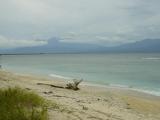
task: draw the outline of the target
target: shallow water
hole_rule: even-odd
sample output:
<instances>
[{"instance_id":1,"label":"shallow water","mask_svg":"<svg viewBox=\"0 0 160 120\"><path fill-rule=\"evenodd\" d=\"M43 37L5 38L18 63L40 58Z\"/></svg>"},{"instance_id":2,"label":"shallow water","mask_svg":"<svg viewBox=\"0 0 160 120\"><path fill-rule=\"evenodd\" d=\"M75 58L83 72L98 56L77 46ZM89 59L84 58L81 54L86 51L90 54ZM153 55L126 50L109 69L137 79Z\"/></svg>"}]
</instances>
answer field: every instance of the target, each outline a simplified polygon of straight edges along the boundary
<instances>
[{"instance_id":1,"label":"shallow water","mask_svg":"<svg viewBox=\"0 0 160 120\"><path fill-rule=\"evenodd\" d=\"M82 78L88 82L97 84L115 86L119 87L130 88L140 90L151 93L151 94L160 95L160 54L138 54L133 53L129 54L52 54L30 55L10 55L0 56L0 63L5 69L22 73L30 73L34 74L45 75L53 77L66 78L66 79L75 78L79 79Z\"/></svg>"}]
</instances>

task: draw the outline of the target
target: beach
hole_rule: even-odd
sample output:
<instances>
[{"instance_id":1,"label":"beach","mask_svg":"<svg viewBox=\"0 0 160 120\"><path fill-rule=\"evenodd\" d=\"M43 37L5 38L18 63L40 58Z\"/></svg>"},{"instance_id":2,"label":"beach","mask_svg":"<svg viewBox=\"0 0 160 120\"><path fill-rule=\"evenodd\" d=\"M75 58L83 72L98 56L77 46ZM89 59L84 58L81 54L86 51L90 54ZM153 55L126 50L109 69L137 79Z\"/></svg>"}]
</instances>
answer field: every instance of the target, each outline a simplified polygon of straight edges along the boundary
<instances>
[{"instance_id":1,"label":"beach","mask_svg":"<svg viewBox=\"0 0 160 120\"><path fill-rule=\"evenodd\" d=\"M14 72L25 74L32 74L38 76L40 75L53 78L68 79L68 80L76 78L77 79L84 79L83 83L86 82L98 85L104 86L119 87L141 91L155 95L160 96L160 86L159 88L160 80L160 73L159 75L160 67L160 60L157 58L160 58L160 54L150 54L136 53L130 54L125 53L121 54L51 54L29 55L2 55L0 59L1 64L3 69L8 70Z\"/></svg>"},{"instance_id":2,"label":"beach","mask_svg":"<svg viewBox=\"0 0 160 120\"><path fill-rule=\"evenodd\" d=\"M31 0L0 0L0 82L0 120L160 120L160 30L160 0L109 0Z\"/></svg>"},{"instance_id":3,"label":"beach","mask_svg":"<svg viewBox=\"0 0 160 120\"><path fill-rule=\"evenodd\" d=\"M19 87L25 89L29 91L33 91L47 100L56 102L60 107L57 109L48 108L50 109L48 111L50 120L160 120L160 97L140 92L129 90L118 88L111 88L96 86L87 85L82 83L79 87L81 89L77 91L67 89L55 88L48 85L64 86L71 81L67 81L59 78L49 78L38 76L23 74L14 73L2 70L0 70L0 88L5 88L18 86Z\"/></svg>"}]
</instances>

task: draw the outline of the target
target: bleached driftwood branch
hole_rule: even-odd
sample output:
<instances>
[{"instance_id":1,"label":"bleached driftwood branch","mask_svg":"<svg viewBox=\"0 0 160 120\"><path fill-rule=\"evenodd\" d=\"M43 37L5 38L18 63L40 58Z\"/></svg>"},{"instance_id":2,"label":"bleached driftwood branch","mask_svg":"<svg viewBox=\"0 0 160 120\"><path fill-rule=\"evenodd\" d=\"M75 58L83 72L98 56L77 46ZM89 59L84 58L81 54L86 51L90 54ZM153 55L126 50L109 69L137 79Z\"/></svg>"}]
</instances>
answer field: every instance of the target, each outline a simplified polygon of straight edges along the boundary
<instances>
[{"instance_id":1,"label":"bleached driftwood branch","mask_svg":"<svg viewBox=\"0 0 160 120\"><path fill-rule=\"evenodd\" d=\"M79 90L78 86L83 80L84 79L79 80L75 79L74 78L73 83L70 83L66 84L66 89L68 89Z\"/></svg>"},{"instance_id":2,"label":"bleached driftwood branch","mask_svg":"<svg viewBox=\"0 0 160 120\"><path fill-rule=\"evenodd\" d=\"M83 80L84 79L79 80L75 79L73 79L73 83L70 83L66 84L66 87L54 85L52 84L41 83L37 83L37 85L45 85L57 88L67 89L71 89L77 91L75 90L79 90L78 86Z\"/></svg>"}]
</instances>

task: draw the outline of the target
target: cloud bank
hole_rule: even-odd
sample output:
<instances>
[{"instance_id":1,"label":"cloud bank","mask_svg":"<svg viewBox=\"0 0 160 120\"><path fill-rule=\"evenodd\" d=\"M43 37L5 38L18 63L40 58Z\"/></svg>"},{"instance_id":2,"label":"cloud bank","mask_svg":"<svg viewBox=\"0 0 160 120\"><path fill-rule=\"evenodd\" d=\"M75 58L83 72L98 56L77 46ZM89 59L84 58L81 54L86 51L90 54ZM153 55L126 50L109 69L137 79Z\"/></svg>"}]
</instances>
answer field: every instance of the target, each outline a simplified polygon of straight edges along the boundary
<instances>
[{"instance_id":1,"label":"cloud bank","mask_svg":"<svg viewBox=\"0 0 160 120\"><path fill-rule=\"evenodd\" d=\"M132 42L149 38L160 38L160 13L159 15L160 7L160 0L0 0L0 34L8 37L14 39L22 39L21 41L25 41L23 39L26 39L26 42L33 42L31 39L41 38L46 39L53 37L59 37L64 42L73 42L90 43L99 44L107 46L119 45L128 42ZM2 44L5 40L1 39L0 44Z\"/></svg>"},{"instance_id":2,"label":"cloud bank","mask_svg":"<svg viewBox=\"0 0 160 120\"><path fill-rule=\"evenodd\" d=\"M16 40L7 38L3 36L0 36L0 47L1 49L6 48L4 49L12 48L23 47L38 46L44 45L48 43L47 41L41 40L21 40L23 39L19 40Z\"/></svg>"}]
</instances>

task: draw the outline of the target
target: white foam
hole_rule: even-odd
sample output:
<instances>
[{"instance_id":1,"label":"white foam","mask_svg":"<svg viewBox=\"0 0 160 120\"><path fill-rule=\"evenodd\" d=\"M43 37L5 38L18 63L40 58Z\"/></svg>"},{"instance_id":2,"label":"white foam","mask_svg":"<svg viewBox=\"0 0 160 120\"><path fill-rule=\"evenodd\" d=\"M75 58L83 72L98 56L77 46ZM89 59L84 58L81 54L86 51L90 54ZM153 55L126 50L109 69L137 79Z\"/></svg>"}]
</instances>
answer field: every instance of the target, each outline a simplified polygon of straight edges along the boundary
<instances>
[{"instance_id":1,"label":"white foam","mask_svg":"<svg viewBox=\"0 0 160 120\"><path fill-rule=\"evenodd\" d=\"M142 59L149 60L160 60L160 58L156 57L146 57L148 58L144 58Z\"/></svg>"},{"instance_id":2,"label":"white foam","mask_svg":"<svg viewBox=\"0 0 160 120\"><path fill-rule=\"evenodd\" d=\"M118 88L131 90L144 93L156 96L160 96L160 91L159 90L155 91L156 90L147 90L133 87L133 86L122 85L118 85L112 84L114 85L110 84L112 85L108 85L113 88Z\"/></svg>"},{"instance_id":3,"label":"white foam","mask_svg":"<svg viewBox=\"0 0 160 120\"><path fill-rule=\"evenodd\" d=\"M49 74L50 77L53 77L63 79L72 79L69 77L63 76L55 74Z\"/></svg>"},{"instance_id":4,"label":"white foam","mask_svg":"<svg viewBox=\"0 0 160 120\"><path fill-rule=\"evenodd\" d=\"M144 93L156 96L160 96L160 91L147 90L145 90L133 88L134 89L130 89L132 90Z\"/></svg>"},{"instance_id":5,"label":"white foam","mask_svg":"<svg viewBox=\"0 0 160 120\"><path fill-rule=\"evenodd\" d=\"M135 88L132 86L122 85L118 84L114 84L102 85L98 84L86 83L81 83L84 85L90 86L94 86L108 88L116 88L126 90L131 90L144 93L156 96L160 96L160 90L154 91L156 90L147 90L136 88Z\"/></svg>"},{"instance_id":6,"label":"white foam","mask_svg":"<svg viewBox=\"0 0 160 120\"><path fill-rule=\"evenodd\" d=\"M158 89L157 91L153 90L147 90L133 87L133 86L122 85L116 84L110 84L109 86L111 87L125 89L132 90L144 93L156 96L160 96L160 92Z\"/></svg>"},{"instance_id":7,"label":"white foam","mask_svg":"<svg viewBox=\"0 0 160 120\"><path fill-rule=\"evenodd\" d=\"M130 88L130 87L126 85L114 84L109 84L110 87L114 87L123 88Z\"/></svg>"}]
</instances>

